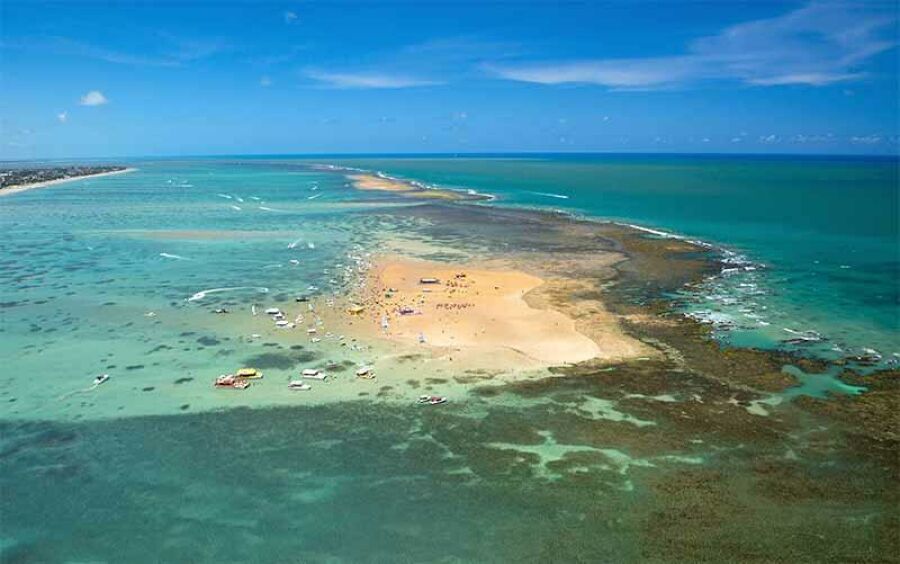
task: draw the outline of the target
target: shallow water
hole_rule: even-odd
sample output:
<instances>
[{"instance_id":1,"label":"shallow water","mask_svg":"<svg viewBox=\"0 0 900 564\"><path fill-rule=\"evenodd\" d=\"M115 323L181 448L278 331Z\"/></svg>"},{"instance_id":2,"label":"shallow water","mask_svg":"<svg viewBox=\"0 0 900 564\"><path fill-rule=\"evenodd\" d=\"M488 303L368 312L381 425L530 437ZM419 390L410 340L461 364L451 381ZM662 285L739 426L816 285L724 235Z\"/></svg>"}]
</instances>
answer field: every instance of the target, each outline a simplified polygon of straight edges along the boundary
<instances>
[{"instance_id":1,"label":"shallow water","mask_svg":"<svg viewBox=\"0 0 900 564\"><path fill-rule=\"evenodd\" d=\"M787 552L822 558L864 559L880 552L873 538L887 511L871 493L881 487L882 474L842 452L838 435L827 428L788 438L783 427L797 415L785 404L776 419L734 410L748 419L696 426L686 412L707 404L683 393L672 373L673 388L650 394L616 394L587 378L534 380L538 392L467 393L478 386L453 387L449 373L393 389L353 381L351 367L370 362L382 351L341 347L333 335L316 344L302 331L312 317L297 295L341 293L354 279L354 258L395 246L436 259L493 249L542 248L513 218L481 225L461 207L425 207L399 196L351 190L341 176L308 169L309 161L220 160L140 162L138 172L35 190L0 200L4 237L0 242L0 355L6 363L0 415L0 548L3 562L142 561L611 561L775 558ZM283 386L299 368L340 362L328 384L313 384L322 397L334 398L357 386L360 400L317 405L316 397L287 393ZM211 389L211 378L242 365L258 366L266 379L245 392ZM294 332L278 329L260 312L273 305L307 320ZM783 394L838 392L836 379L798 375L802 385ZM416 394L450 391L452 403L434 408L413 405ZM397 363L398 381L423 377L420 366ZM472 173L472 186L516 199ZM782 477L793 489L789 504L780 506ZM112 373L111 381L91 390L94 375ZM746 470L762 459L773 466L762 473ZM812 474L822 489L803 481ZM846 489L849 499L830 497Z\"/></svg>"}]
</instances>

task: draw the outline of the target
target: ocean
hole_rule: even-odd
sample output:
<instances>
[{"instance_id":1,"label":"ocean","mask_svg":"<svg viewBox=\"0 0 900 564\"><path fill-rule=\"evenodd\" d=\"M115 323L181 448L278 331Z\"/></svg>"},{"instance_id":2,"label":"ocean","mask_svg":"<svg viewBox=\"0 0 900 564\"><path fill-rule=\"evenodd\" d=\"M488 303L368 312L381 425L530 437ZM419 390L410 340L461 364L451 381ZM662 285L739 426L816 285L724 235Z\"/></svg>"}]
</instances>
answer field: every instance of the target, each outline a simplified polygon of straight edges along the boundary
<instances>
[{"instance_id":1,"label":"ocean","mask_svg":"<svg viewBox=\"0 0 900 564\"><path fill-rule=\"evenodd\" d=\"M871 354L865 351L877 351L884 361L900 361L900 285L896 284L900 273L900 175L896 158L852 157L629 155L533 155L512 157L454 158L357 159L340 161L344 165L381 170L389 174L438 186L471 189L498 197L492 204L563 210L586 217L620 221L711 243L735 253L736 269L725 272L695 295L685 297L684 309L717 324L721 341L739 346L796 349L824 358Z\"/></svg>"},{"instance_id":2,"label":"ocean","mask_svg":"<svg viewBox=\"0 0 900 564\"><path fill-rule=\"evenodd\" d=\"M0 400L0 556L4 562L297 562L635 561L677 559L769 559L781 553L855 559L882 554L874 535L885 509L867 493L886 487L877 468L819 440L831 429L788 434L785 425L809 423L806 416L783 410L778 418L756 416L740 408L712 428L691 427L683 414L713 406L687 397L714 392L679 371L665 376L681 395L614 395L606 372L583 378L559 378L430 409L363 391L355 401L329 402L328 390L357 385L349 371L307 397L284 392L283 386L300 367L329 360L347 367L363 366L379 355L378 349L345 345L322 327L318 343L274 327L261 311L272 306L311 316L296 297L344 292L367 257L427 231L429 221L414 214L419 202L387 193L355 191L340 174L311 167L314 162L361 168L440 187L490 194L494 199L453 206L505 206L557 210L587 218L611 220L715 245L728 257L722 274L671 297L681 312L715 324L722 345L795 350L816 359L875 353L884 367L898 354L898 162L894 159L719 156L516 155L470 157L224 157L185 159L134 159L135 172L48 187L0 198L0 354L6 369ZM267 378L245 392L213 390L211 380L242 365L261 367ZM796 486L787 505L778 488L815 472L818 486ZM100 372L113 377L97 390L90 383ZM791 465L760 470L760 459Z\"/></svg>"}]
</instances>

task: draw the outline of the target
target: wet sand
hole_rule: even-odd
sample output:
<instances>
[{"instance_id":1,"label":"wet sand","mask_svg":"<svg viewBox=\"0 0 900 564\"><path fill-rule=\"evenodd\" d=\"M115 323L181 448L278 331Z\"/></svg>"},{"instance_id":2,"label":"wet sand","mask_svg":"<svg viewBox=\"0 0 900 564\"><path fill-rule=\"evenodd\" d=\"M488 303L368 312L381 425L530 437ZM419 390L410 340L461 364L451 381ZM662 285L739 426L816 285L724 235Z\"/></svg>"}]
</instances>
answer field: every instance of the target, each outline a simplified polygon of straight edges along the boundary
<instances>
[{"instance_id":1,"label":"wet sand","mask_svg":"<svg viewBox=\"0 0 900 564\"><path fill-rule=\"evenodd\" d=\"M67 178L58 179L50 181L13 186L0 190L0 197L19 193L38 188L46 187L75 181L114 175L129 173L137 170L137 168L126 168L126 169L101 173Z\"/></svg>"}]
</instances>

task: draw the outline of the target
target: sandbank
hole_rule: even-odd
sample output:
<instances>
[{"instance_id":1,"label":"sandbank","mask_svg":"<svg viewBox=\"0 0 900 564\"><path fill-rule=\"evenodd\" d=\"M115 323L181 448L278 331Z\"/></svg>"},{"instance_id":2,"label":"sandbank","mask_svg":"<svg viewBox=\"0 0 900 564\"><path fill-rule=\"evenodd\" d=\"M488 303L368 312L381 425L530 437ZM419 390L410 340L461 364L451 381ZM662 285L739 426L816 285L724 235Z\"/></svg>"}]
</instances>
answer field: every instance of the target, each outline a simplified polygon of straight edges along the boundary
<instances>
[{"instance_id":1,"label":"sandbank","mask_svg":"<svg viewBox=\"0 0 900 564\"><path fill-rule=\"evenodd\" d=\"M511 362L519 368L535 368L573 364L599 358L620 359L644 353L644 349L618 329L614 321L602 331L581 331L576 320L550 305L548 300L539 298L546 284L544 279L520 270L469 263L453 264L386 255L374 261L365 283L351 302L358 308L348 307L346 316L360 320L355 326L366 338L379 337L405 345L424 347L437 355L452 356L473 367L490 368Z\"/></svg>"}]
</instances>

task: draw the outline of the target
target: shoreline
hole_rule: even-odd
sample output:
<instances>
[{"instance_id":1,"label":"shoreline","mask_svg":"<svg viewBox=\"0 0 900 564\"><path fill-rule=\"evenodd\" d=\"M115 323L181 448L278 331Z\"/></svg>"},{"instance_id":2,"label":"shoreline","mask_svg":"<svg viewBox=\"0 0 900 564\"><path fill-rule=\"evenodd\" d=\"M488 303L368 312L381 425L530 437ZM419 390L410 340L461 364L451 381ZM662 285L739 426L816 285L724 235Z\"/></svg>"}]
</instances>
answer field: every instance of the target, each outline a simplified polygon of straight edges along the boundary
<instances>
[{"instance_id":1,"label":"shoreline","mask_svg":"<svg viewBox=\"0 0 900 564\"><path fill-rule=\"evenodd\" d=\"M546 216L563 216L575 221L584 221L599 225L614 225L664 240L677 241L691 245L699 252L714 252L717 269L675 291L681 296L670 300L673 310L686 317L700 322L713 328L710 338L724 346L741 348L741 346L728 344L730 331L748 327L735 327L741 320L731 315L720 318L706 310L691 311L679 307L680 298L690 299L705 295L704 285L712 284L726 276L743 275L768 269L767 265L719 242L711 242L660 227L649 227L627 221L587 215L574 211L542 206L499 206L504 209L514 209ZM368 191L382 191L405 197L428 199L450 203L489 203L497 200L496 196L458 188L431 187L415 180L397 178L381 171L331 165L314 165L317 169L343 174L350 180L356 189ZM788 354L850 368L859 373L894 369L897 365L896 360L892 365L888 353L878 352L863 345L843 349L841 356L831 356L808 345L831 342L828 336L814 329L797 330L790 327L784 327L786 334L800 334L803 339L777 338L773 335L766 335L772 342L763 348L775 353ZM760 323L757 329L768 327L771 323Z\"/></svg>"},{"instance_id":2,"label":"shoreline","mask_svg":"<svg viewBox=\"0 0 900 564\"><path fill-rule=\"evenodd\" d=\"M128 173L138 170L136 167L127 167L125 169L81 176L58 179L42 182L20 185L16 185L0 190L0 197L19 193L34 189L46 187L81 180Z\"/></svg>"}]
</instances>

